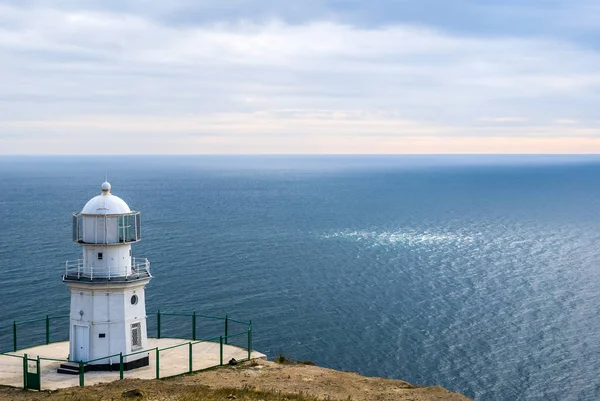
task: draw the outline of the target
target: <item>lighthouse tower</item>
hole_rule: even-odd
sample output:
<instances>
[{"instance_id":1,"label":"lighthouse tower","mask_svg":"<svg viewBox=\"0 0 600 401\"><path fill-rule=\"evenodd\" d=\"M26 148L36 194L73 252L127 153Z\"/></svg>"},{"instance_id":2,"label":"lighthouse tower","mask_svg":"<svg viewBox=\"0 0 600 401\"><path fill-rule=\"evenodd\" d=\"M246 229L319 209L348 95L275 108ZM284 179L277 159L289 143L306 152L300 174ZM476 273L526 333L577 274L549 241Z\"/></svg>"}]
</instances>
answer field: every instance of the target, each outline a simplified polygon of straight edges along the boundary
<instances>
[{"instance_id":1,"label":"lighthouse tower","mask_svg":"<svg viewBox=\"0 0 600 401\"><path fill-rule=\"evenodd\" d=\"M140 213L131 210L121 198L111 194L111 185L105 181L101 187L102 192L87 203L81 212L73 214L73 241L81 245L83 253L82 259L66 262L66 271L63 280L70 289L71 294L70 315L70 360L84 362L120 353L124 355L148 348L144 288L151 279L148 259L132 257L132 244L141 240L141 226ZM148 353L143 352L124 358L124 368L129 369L149 365ZM119 364L119 356L89 363L85 369L98 370L108 370Z\"/></svg>"}]
</instances>

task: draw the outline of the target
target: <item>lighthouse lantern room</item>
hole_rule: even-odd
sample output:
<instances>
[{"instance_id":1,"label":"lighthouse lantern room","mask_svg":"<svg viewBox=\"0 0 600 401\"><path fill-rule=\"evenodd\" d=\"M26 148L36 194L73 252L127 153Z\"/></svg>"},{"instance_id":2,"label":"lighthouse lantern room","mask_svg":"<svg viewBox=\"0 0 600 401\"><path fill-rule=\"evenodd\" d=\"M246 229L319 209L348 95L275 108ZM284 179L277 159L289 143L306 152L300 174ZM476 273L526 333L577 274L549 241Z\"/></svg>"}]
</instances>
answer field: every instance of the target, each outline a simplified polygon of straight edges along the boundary
<instances>
[{"instance_id":1,"label":"lighthouse lantern room","mask_svg":"<svg viewBox=\"0 0 600 401\"><path fill-rule=\"evenodd\" d=\"M141 240L141 226L140 213L131 210L121 198L111 194L111 186L107 181L101 185L102 192L87 203L81 212L73 214L73 241L82 246L83 255L81 259L66 262L66 268L63 280L70 289L71 294L70 315L70 337L69 359L75 361L91 361L108 355L127 354L148 348L144 289L151 279L148 259L132 257L132 244ZM149 365L148 354L144 352L124 358L124 370ZM93 370L107 370L119 362L119 356L91 362L86 367Z\"/></svg>"}]
</instances>

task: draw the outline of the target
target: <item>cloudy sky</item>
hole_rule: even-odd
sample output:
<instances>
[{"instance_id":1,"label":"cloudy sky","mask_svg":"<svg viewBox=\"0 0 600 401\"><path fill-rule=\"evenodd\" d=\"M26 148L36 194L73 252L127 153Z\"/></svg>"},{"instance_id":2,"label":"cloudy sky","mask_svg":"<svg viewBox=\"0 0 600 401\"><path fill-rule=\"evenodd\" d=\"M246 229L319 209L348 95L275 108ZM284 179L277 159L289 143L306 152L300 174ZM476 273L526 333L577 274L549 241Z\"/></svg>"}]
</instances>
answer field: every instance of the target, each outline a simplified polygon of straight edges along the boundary
<instances>
[{"instance_id":1,"label":"cloudy sky","mask_svg":"<svg viewBox=\"0 0 600 401\"><path fill-rule=\"evenodd\" d=\"M0 154L285 153L600 153L600 2L596 0L306 0L218 1L212 0L128 1L124 0L56 1L0 0Z\"/></svg>"}]
</instances>

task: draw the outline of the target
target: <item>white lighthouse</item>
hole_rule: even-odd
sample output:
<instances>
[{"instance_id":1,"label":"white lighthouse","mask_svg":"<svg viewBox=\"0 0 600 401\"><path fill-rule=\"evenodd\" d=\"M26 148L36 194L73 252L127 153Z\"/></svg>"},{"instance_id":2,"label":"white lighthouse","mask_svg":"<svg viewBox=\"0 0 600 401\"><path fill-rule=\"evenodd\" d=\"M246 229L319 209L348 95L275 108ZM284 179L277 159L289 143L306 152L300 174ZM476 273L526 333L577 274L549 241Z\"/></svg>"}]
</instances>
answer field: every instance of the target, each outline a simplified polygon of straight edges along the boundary
<instances>
[{"instance_id":1,"label":"white lighthouse","mask_svg":"<svg viewBox=\"0 0 600 401\"><path fill-rule=\"evenodd\" d=\"M148 259L132 257L132 244L141 240L141 226L140 213L131 210L121 198L111 194L111 186L107 181L101 185L102 193L88 201L81 212L73 214L73 241L82 245L83 255L82 259L66 262L66 271L63 280L70 289L71 294L70 315L70 360L84 362L120 353L124 355L148 348L147 337L145 299L145 287L151 279ZM124 358L124 370L149 365L148 354L144 352ZM98 370L109 370L119 363L119 356L89 363L85 369Z\"/></svg>"}]
</instances>

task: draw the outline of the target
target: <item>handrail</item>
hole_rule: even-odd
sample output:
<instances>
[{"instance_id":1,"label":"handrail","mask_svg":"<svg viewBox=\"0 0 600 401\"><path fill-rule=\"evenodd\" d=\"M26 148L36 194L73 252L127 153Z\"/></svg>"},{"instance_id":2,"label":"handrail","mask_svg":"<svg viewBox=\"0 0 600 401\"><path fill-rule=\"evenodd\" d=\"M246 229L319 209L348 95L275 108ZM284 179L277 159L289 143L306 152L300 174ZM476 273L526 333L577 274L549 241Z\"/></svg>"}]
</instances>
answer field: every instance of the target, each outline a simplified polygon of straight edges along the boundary
<instances>
[{"instance_id":1,"label":"handrail","mask_svg":"<svg viewBox=\"0 0 600 401\"><path fill-rule=\"evenodd\" d=\"M194 316L194 312L188 313L176 313L164 312L160 312L160 315L173 316L177 316L190 317ZM195 314L196 317L208 318L210 319L225 320L225 317L221 317L208 315ZM147 314L155 315L159 315L155 312L151 312Z\"/></svg>"},{"instance_id":2,"label":"handrail","mask_svg":"<svg viewBox=\"0 0 600 401\"><path fill-rule=\"evenodd\" d=\"M15 321L13 324L19 325L24 324L33 323L35 322L46 321L46 317L42 317L44 318L26 320L24 321ZM66 318L70 317L70 315L63 315L59 316L48 316L49 321L50 320L53 319ZM11 327L12 325L10 326L4 326L7 327Z\"/></svg>"},{"instance_id":3,"label":"handrail","mask_svg":"<svg viewBox=\"0 0 600 401\"><path fill-rule=\"evenodd\" d=\"M226 338L231 338L245 334L249 333L247 329L246 331L244 331L234 334L222 337L225 339Z\"/></svg>"},{"instance_id":4,"label":"handrail","mask_svg":"<svg viewBox=\"0 0 600 401\"><path fill-rule=\"evenodd\" d=\"M208 315L202 315L198 314L195 316L200 317L212 319L224 320L227 318L223 317L219 317Z\"/></svg>"},{"instance_id":5,"label":"handrail","mask_svg":"<svg viewBox=\"0 0 600 401\"><path fill-rule=\"evenodd\" d=\"M189 345L189 342L185 342L185 343L178 344L173 346L169 346L169 347L159 349L159 352L162 351L168 350L180 347L184 345Z\"/></svg>"},{"instance_id":6,"label":"handrail","mask_svg":"<svg viewBox=\"0 0 600 401\"><path fill-rule=\"evenodd\" d=\"M128 354L123 354L123 358L130 356L131 356L146 352L150 352L150 351L158 349L158 347L156 347L154 348L146 349L138 351Z\"/></svg>"},{"instance_id":7,"label":"handrail","mask_svg":"<svg viewBox=\"0 0 600 401\"><path fill-rule=\"evenodd\" d=\"M4 353L0 353L0 356L8 356L13 357L22 358L24 357L20 355L16 355L10 354L7 352L11 352L13 351L8 351Z\"/></svg>"},{"instance_id":8,"label":"handrail","mask_svg":"<svg viewBox=\"0 0 600 401\"><path fill-rule=\"evenodd\" d=\"M196 312L195 316L198 318L205 318L226 321L224 320L228 320L231 322L239 323L240 324L248 325L251 323L241 321L226 317L223 317L207 315L197 314ZM150 312L146 315L156 315L160 314L162 316L174 316L189 317L193 317L194 313L180 313L162 312L159 313L155 312Z\"/></svg>"},{"instance_id":9,"label":"handrail","mask_svg":"<svg viewBox=\"0 0 600 401\"><path fill-rule=\"evenodd\" d=\"M83 278L91 280L96 279L124 279L134 278L151 277L150 268L150 261L146 258L134 258L131 259L131 267L126 271L124 267L120 267L121 273L115 272L116 267L111 265L107 266L86 266L83 259L70 260L65 262L65 271L64 278L69 279L77 278L78 280Z\"/></svg>"},{"instance_id":10,"label":"handrail","mask_svg":"<svg viewBox=\"0 0 600 401\"><path fill-rule=\"evenodd\" d=\"M207 339L203 339L193 342L192 341L192 345L198 344L204 342L211 342L217 340L218 340L222 337L221 336L217 336L212 338Z\"/></svg>"},{"instance_id":11,"label":"handrail","mask_svg":"<svg viewBox=\"0 0 600 401\"><path fill-rule=\"evenodd\" d=\"M229 321L241 324L250 325L250 322L244 322L229 318Z\"/></svg>"},{"instance_id":12,"label":"handrail","mask_svg":"<svg viewBox=\"0 0 600 401\"><path fill-rule=\"evenodd\" d=\"M39 357L40 360L54 361L57 362L76 362L66 359L59 359L43 357Z\"/></svg>"},{"instance_id":13,"label":"handrail","mask_svg":"<svg viewBox=\"0 0 600 401\"><path fill-rule=\"evenodd\" d=\"M31 323L42 321L44 321L47 319L43 318L40 318L42 319L32 319L20 322L16 322L16 321L13 323L17 325Z\"/></svg>"},{"instance_id":14,"label":"handrail","mask_svg":"<svg viewBox=\"0 0 600 401\"><path fill-rule=\"evenodd\" d=\"M161 315L166 316L178 316L187 317L191 317L194 315L192 314L176 313L172 313L160 312ZM196 315L197 317L200 315Z\"/></svg>"}]
</instances>

